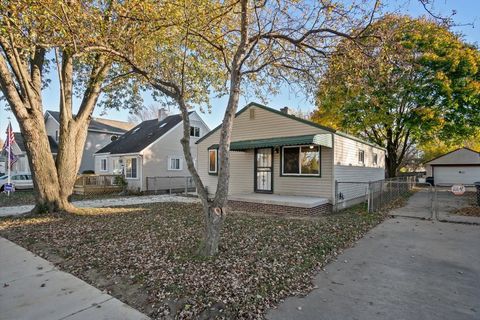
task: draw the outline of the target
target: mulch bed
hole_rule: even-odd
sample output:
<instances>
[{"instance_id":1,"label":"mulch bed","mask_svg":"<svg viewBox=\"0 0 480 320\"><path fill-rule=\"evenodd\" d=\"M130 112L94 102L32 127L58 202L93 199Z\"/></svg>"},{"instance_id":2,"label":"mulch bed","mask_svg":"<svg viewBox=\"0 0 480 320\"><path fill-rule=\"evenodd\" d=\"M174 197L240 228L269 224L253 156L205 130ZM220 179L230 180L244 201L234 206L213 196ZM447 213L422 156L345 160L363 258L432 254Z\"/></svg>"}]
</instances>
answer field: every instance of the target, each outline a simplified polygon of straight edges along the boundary
<instances>
[{"instance_id":1,"label":"mulch bed","mask_svg":"<svg viewBox=\"0 0 480 320\"><path fill-rule=\"evenodd\" d=\"M248 319L263 318L265 311L287 296L304 294L311 290L313 275L344 248L349 247L366 232L384 219L384 214L360 214L350 210L316 219L299 219L243 214L232 214L228 216L223 230L220 254L213 258L204 258L197 255L203 232L202 210L199 204L182 204L160 203L139 207L137 211L120 213L81 215L68 215L52 214L35 217L0 219L0 235L11 240L58 265L62 269L75 275L156 319L170 318L185 319L241 318Z\"/></svg>"}]
</instances>

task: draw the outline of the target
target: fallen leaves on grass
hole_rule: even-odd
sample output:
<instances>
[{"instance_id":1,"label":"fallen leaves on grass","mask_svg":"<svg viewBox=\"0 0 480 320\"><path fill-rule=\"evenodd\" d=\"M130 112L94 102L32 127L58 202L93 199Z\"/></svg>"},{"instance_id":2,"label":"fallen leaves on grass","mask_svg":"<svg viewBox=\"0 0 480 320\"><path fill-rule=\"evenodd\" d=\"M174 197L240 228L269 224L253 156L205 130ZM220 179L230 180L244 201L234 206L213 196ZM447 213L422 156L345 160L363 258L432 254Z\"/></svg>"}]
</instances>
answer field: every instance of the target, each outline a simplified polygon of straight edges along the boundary
<instances>
[{"instance_id":1,"label":"fallen leaves on grass","mask_svg":"<svg viewBox=\"0 0 480 320\"><path fill-rule=\"evenodd\" d=\"M273 306L287 296L307 293L312 287L311 281L314 274L333 257L357 240L367 231L383 219L382 215L344 213L326 216L319 220L287 219L276 217L230 214L225 223L219 255L213 258L203 258L196 253L202 239L203 231L202 209L198 204L181 204L163 203L148 206L149 211L99 215L47 215L51 220L45 223L29 224L30 218L0 220L1 235L58 264L60 268L77 276L108 292L157 319L173 316L178 319L207 318L236 318L253 319L262 318L267 308Z\"/></svg>"}]
</instances>

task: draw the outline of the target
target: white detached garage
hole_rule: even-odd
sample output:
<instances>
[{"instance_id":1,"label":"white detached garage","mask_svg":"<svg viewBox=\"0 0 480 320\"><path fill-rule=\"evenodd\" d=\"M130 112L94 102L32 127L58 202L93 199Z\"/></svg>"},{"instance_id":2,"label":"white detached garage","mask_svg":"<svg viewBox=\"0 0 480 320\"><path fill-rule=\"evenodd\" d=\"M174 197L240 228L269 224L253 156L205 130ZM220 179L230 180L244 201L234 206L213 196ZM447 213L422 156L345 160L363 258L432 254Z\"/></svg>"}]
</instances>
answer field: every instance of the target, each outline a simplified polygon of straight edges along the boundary
<instances>
[{"instance_id":1,"label":"white detached garage","mask_svg":"<svg viewBox=\"0 0 480 320\"><path fill-rule=\"evenodd\" d=\"M480 181L480 153L468 148L460 148L431 160L425 163L428 176L434 177L434 184L462 184L469 185Z\"/></svg>"}]
</instances>

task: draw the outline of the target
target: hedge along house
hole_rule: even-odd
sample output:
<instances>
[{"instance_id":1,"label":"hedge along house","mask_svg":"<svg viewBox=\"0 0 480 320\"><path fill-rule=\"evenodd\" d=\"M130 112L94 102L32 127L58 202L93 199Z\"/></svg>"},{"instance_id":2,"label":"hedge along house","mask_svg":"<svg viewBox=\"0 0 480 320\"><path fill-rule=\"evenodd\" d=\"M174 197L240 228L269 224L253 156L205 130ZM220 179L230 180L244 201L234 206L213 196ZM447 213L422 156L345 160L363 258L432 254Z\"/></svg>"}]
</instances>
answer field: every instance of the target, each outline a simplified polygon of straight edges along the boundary
<instances>
[{"instance_id":1,"label":"hedge along house","mask_svg":"<svg viewBox=\"0 0 480 320\"><path fill-rule=\"evenodd\" d=\"M183 136L183 123L182 116L178 114L168 116L166 112L163 108L159 110L158 119L144 121L117 139L98 151L95 155L95 174L123 174L128 184L128 188L135 191L152 191L156 189L162 189L161 183L165 189L169 189L171 183L177 183L179 188L185 185L185 179L180 178L190 176L183 153L182 145L180 141ZM195 111L191 111L189 114L190 126L191 152L195 159L197 152L196 141L209 132L209 128ZM148 184L146 179L158 178L157 185Z\"/></svg>"},{"instance_id":2,"label":"hedge along house","mask_svg":"<svg viewBox=\"0 0 480 320\"><path fill-rule=\"evenodd\" d=\"M233 124L230 161L229 205L232 210L245 211L260 211L270 213L295 213L312 214L329 212L335 202L335 181L372 181L384 179L385 169L385 149L337 131L291 115L288 108L284 108L280 111L255 103L250 103L236 114ZM217 153L220 131L218 127L197 142L198 146L198 165L199 173L210 195L215 194L217 183L217 175L219 171ZM344 190L344 195L348 194L349 190Z\"/></svg>"}]
</instances>

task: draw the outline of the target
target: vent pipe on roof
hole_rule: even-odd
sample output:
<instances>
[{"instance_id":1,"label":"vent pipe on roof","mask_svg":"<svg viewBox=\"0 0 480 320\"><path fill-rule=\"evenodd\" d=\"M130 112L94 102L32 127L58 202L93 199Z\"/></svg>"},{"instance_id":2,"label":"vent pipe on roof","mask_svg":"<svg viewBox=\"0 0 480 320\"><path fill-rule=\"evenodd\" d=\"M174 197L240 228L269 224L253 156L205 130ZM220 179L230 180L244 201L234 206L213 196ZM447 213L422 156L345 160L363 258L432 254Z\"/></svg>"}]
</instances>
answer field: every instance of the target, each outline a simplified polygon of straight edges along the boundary
<instances>
[{"instance_id":1,"label":"vent pipe on roof","mask_svg":"<svg viewBox=\"0 0 480 320\"><path fill-rule=\"evenodd\" d=\"M293 113L293 111L288 107L284 107L280 109L281 112L288 115L292 115Z\"/></svg>"},{"instance_id":2,"label":"vent pipe on roof","mask_svg":"<svg viewBox=\"0 0 480 320\"><path fill-rule=\"evenodd\" d=\"M164 108L160 108L158 111L158 120L159 122L165 119L168 115L168 111Z\"/></svg>"}]
</instances>

